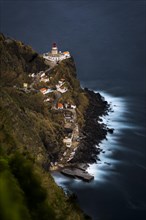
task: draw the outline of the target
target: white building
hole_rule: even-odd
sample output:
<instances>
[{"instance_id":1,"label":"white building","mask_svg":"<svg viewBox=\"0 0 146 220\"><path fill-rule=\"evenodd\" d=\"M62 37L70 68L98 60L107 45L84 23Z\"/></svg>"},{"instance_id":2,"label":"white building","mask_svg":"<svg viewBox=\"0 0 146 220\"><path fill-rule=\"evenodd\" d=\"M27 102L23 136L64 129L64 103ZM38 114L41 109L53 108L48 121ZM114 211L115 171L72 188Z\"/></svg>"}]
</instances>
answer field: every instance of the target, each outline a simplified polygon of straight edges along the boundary
<instances>
[{"instance_id":1,"label":"white building","mask_svg":"<svg viewBox=\"0 0 146 220\"><path fill-rule=\"evenodd\" d=\"M67 144L66 145L66 147L70 148L72 144L72 137L70 138L66 137L63 139L63 143Z\"/></svg>"},{"instance_id":2,"label":"white building","mask_svg":"<svg viewBox=\"0 0 146 220\"><path fill-rule=\"evenodd\" d=\"M41 78L45 76L45 72L44 72L43 73L42 72L40 76Z\"/></svg>"},{"instance_id":3,"label":"white building","mask_svg":"<svg viewBox=\"0 0 146 220\"><path fill-rule=\"evenodd\" d=\"M71 104L71 108L74 109L76 109L76 105Z\"/></svg>"},{"instance_id":4,"label":"white building","mask_svg":"<svg viewBox=\"0 0 146 220\"><path fill-rule=\"evenodd\" d=\"M48 98L43 101L45 102L50 102L51 100L51 98Z\"/></svg>"},{"instance_id":5,"label":"white building","mask_svg":"<svg viewBox=\"0 0 146 220\"><path fill-rule=\"evenodd\" d=\"M45 82L45 83L50 81L49 78L42 78L41 77L40 82Z\"/></svg>"},{"instance_id":6,"label":"white building","mask_svg":"<svg viewBox=\"0 0 146 220\"><path fill-rule=\"evenodd\" d=\"M57 91L61 93L64 93L68 91L69 90L65 87L66 88L57 88Z\"/></svg>"},{"instance_id":7,"label":"white building","mask_svg":"<svg viewBox=\"0 0 146 220\"><path fill-rule=\"evenodd\" d=\"M45 53L43 54L43 58L52 62L55 62L56 63L63 60L71 57L69 52L67 51L63 52L59 51L58 53L58 49L56 43L53 43L52 47L51 52Z\"/></svg>"},{"instance_id":8,"label":"white building","mask_svg":"<svg viewBox=\"0 0 146 220\"><path fill-rule=\"evenodd\" d=\"M43 88L42 89L41 87L40 92L45 95L46 94L51 93L53 91L51 89Z\"/></svg>"}]
</instances>

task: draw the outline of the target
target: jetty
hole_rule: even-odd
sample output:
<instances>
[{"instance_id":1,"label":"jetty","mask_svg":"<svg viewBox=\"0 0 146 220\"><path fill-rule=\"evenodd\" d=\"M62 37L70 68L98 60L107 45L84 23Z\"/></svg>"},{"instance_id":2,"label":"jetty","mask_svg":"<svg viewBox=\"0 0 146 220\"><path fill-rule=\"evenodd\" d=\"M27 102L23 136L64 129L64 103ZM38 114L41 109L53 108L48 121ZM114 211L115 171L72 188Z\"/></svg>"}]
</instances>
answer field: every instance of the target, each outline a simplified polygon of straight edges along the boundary
<instances>
[{"instance_id":1,"label":"jetty","mask_svg":"<svg viewBox=\"0 0 146 220\"><path fill-rule=\"evenodd\" d=\"M70 168L65 168L61 170L61 173L67 176L73 177L74 178L78 178L88 182L94 179L94 176L90 175L87 171L84 170L79 168L72 167Z\"/></svg>"}]
</instances>

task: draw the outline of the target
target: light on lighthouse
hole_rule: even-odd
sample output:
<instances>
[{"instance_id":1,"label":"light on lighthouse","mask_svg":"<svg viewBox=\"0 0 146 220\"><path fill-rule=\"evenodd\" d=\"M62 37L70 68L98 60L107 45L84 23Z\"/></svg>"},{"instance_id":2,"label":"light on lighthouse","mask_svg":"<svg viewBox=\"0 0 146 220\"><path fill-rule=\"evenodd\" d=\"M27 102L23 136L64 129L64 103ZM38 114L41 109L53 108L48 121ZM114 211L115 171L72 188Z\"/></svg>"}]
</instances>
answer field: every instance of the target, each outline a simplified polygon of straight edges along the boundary
<instances>
[{"instance_id":1,"label":"light on lighthouse","mask_svg":"<svg viewBox=\"0 0 146 220\"><path fill-rule=\"evenodd\" d=\"M52 54L53 55L59 54L58 53L58 49L56 43L53 43L51 52Z\"/></svg>"}]
</instances>

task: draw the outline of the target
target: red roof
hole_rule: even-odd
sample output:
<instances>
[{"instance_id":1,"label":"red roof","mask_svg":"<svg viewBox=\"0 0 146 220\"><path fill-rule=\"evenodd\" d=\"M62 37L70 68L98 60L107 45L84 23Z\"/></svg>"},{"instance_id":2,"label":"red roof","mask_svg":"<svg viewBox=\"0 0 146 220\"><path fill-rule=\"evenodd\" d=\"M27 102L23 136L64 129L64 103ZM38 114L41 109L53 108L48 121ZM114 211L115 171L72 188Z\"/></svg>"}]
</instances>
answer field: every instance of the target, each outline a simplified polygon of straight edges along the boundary
<instances>
[{"instance_id":1,"label":"red roof","mask_svg":"<svg viewBox=\"0 0 146 220\"><path fill-rule=\"evenodd\" d=\"M63 108L63 104L62 103L58 103L57 106L57 108Z\"/></svg>"},{"instance_id":2,"label":"red roof","mask_svg":"<svg viewBox=\"0 0 146 220\"><path fill-rule=\"evenodd\" d=\"M57 47L56 43L53 43L52 47Z\"/></svg>"},{"instance_id":3,"label":"red roof","mask_svg":"<svg viewBox=\"0 0 146 220\"><path fill-rule=\"evenodd\" d=\"M48 89L45 88L41 88L40 91L41 92L43 93L44 92Z\"/></svg>"}]
</instances>

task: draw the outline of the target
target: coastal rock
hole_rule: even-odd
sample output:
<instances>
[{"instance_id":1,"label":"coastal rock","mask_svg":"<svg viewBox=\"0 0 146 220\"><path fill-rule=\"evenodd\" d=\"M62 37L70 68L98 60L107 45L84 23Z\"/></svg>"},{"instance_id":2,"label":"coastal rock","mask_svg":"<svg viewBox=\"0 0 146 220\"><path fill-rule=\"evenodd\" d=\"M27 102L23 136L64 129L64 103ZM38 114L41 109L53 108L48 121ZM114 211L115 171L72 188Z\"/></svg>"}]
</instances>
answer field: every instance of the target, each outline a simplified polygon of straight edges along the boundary
<instances>
[{"instance_id":1,"label":"coastal rock","mask_svg":"<svg viewBox=\"0 0 146 220\"><path fill-rule=\"evenodd\" d=\"M91 175L87 172L81 169L77 168L66 168L62 170L61 171L62 174L76 178L76 177L85 181L90 181L94 179L94 176Z\"/></svg>"},{"instance_id":2,"label":"coastal rock","mask_svg":"<svg viewBox=\"0 0 146 220\"><path fill-rule=\"evenodd\" d=\"M112 130L107 128L105 124L101 123L98 122L103 120L100 117L103 115L107 115L108 109L109 109L109 105L99 93L95 93L85 88L85 90L89 100L89 105L87 110L86 111L84 116L86 120L83 128L81 132L84 136L84 139L81 140L78 148L74 157L71 161L73 163L84 163L86 164L91 163L95 163L97 159L97 155L99 154L101 150L98 146L98 149L97 147L101 141L101 140L105 139L108 131L108 129L110 133Z\"/></svg>"},{"instance_id":3,"label":"coastal rock","mask_svg":"<svg viewBox=\"0 0 146 220\"><path fill-rule=\"evenodd\" d=\"M112 134L114 131L115 130L111 128L107 128L107 131Z\"/></svg>"}]
</instances>

